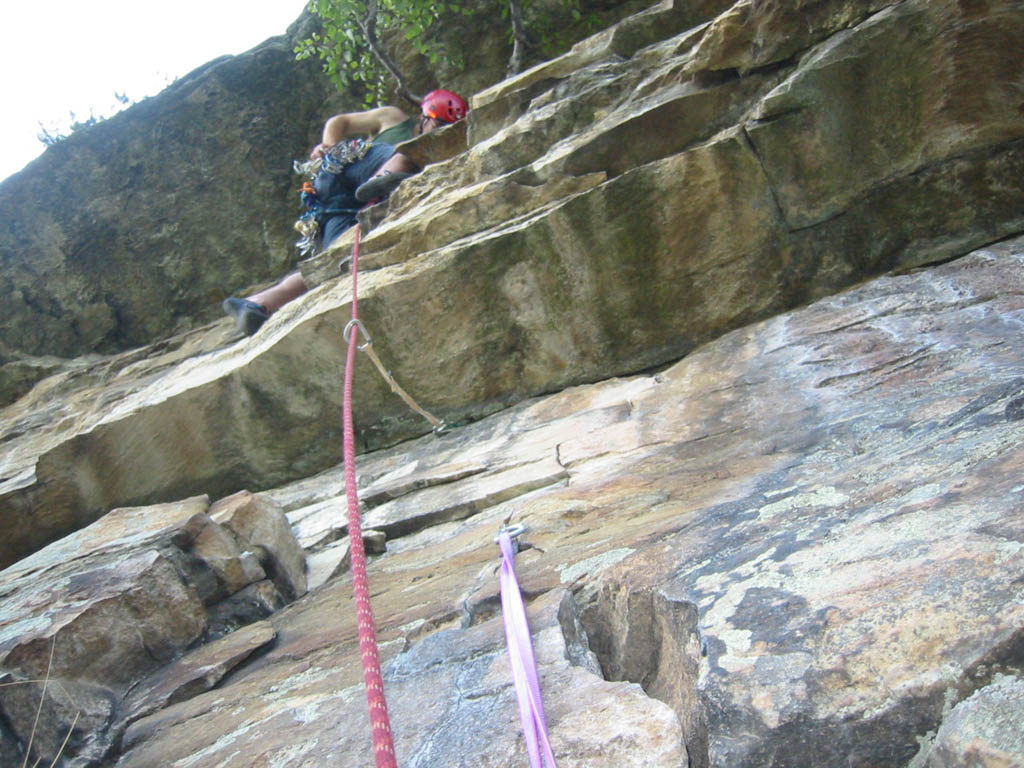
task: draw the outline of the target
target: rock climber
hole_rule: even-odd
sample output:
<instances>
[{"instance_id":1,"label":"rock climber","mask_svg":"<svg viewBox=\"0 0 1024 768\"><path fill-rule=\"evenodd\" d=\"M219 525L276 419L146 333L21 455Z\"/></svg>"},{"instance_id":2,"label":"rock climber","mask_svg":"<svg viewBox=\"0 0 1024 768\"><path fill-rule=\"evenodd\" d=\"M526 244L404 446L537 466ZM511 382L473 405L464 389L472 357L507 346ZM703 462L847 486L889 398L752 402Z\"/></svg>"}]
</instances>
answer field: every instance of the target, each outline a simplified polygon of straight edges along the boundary
<instances>
[{"instance_id":1,"label":"rock climber","mask_svg":"<svg viewBox=\"0 0 1024 768\"><path fill-rule=\"evenodd\" d=\"M468 111L468 105L459 95L451 91L440 89L428 93L422 101L420 115L411 117L396 107L386 106L362 112L335 115L325 122L321 142L310 152L310 159L321 163L313 184L317 205L315 219L322 248L328 247L336 238L355 224L358 211L366 202L387 197L400 182L420 170L407 156L395 151L395 145L462 119ZM223 303L224 311L235 319L237 328L247 335L253 335L272 313L308 290L302 274L295 271L272 286L246 298L228 298Z\"/></svg>"}]
</instances>

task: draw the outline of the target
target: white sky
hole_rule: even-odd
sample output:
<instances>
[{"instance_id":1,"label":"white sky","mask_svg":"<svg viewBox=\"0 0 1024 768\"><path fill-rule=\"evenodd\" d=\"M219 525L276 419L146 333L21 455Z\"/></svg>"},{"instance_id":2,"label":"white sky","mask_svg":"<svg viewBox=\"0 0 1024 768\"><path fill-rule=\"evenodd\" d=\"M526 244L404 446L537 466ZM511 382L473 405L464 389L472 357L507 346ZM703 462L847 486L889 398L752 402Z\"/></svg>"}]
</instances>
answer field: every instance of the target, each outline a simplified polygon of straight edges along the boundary
<instances>
[{"instance_id":1,"label":"white sky","mask_svg":"<svg viewBox=\"0 0 1024 768\"><path fill-rule=\"evenodd\" d=\"M137 102L160 91L174 79L219 56L244 52L270 37L284 33L301 12L306 0L1 0L0 5L0 155L0 180L19 170L45 149L37 137L40 121L52 132L67 132L72 110L79 122L89 118L91 109L97 116L111 116L119 107L113 95L121 92Z\"/></svg>"}]
</instances>

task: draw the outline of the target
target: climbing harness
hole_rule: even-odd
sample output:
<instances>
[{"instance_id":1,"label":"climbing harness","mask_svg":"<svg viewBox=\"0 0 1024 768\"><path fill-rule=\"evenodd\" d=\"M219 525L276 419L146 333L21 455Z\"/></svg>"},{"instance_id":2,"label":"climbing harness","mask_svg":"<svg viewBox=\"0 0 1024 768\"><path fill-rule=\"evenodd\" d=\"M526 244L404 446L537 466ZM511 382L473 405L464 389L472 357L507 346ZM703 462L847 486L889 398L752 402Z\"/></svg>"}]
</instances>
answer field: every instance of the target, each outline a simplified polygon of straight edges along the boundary
<instances>
[{"instance_id":1,"label":"climbing harness","mask_svg":"<svg viewBox=\"0 0 1024 768\"><path fill-rule=\"evenodd\" d=\"M306 256L315 249L323 215L330 212L318 195L313 183L321 170L333 174L342 173L347 166L362 159L370 148L371 142L361 138L357 138L339 142L333 146L320 158L311 159L305 162L293 161L293 171L300 176L308 176L308 180L303 182L300 192L300 198L305 211L295 223L294 228L303 237L294 244L299 248L301 256Z\"/></svg>"},{"instance_id":2,"label":"climbing harness","mask_svg":"<svg viewBox=\"0 0 1024 768\"><path fill-rule=\"evenodd\" d=\"M514 685L516 691L523 733L531 768L541 768L542 754L544 768L556 768L556 762L549 741L532 642L520 588L514 571L514 559L518 544L517 538L527 531L524 525L502 526L495 541L501 550L500 591L506 638Z\"/></svg>"},{"instance_id":3,"label":"climbing harness","mask_svg":"<svg viewBox=\"0 0 1024 768\"><path fill-rule=\"evenodd\" d=\"M361 530L361 519L356 488L354 431L352 415L352 390L356 345L348 344L343 390L343 452L346 493L348 505L348 528L354 600L356 604L360 647L363 665L376 768L397 768L393 740L384 692L377 641L370 600L365 551ZM351 264L352 294L352 321L358 321L357 273L359 245L359 227L357 223Z\"/></svg>"}]
</instances>

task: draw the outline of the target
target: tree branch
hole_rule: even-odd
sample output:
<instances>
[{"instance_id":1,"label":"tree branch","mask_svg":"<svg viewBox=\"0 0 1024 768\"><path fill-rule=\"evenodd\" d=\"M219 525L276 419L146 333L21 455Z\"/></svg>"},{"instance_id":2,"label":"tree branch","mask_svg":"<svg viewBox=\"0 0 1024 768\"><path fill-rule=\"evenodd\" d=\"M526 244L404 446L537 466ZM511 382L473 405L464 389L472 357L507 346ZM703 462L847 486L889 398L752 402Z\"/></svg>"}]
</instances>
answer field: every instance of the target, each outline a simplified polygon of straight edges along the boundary
<instances>
[{"instance_id":1,"label":"tree branch","mask_svg":"<svg viewBox=\"0 0 1024 768\"><path fill-rule=\"evenodd\" d=\"M521 0L508 0L513 34L513 50L510 58L507 72L509 76L517 74L522 71L523 61L525 50L529 43L524 21Z\"/></svg>"},{"instance_id":2,"label":"tree branch","mask_svg":"<svg viewBox=\"0 0 1024 768\"><path fill-rule=\"evenodd\" d=\"M357 18L357 22L373 54L384 67L394 78L397 84L397 94L419 107L422 98L413 93L401 72L378 39L376 33L376 26L378 11L378 0L367 0L366 5L366 15L361 19Z\"/></svg>"}]
</instances>

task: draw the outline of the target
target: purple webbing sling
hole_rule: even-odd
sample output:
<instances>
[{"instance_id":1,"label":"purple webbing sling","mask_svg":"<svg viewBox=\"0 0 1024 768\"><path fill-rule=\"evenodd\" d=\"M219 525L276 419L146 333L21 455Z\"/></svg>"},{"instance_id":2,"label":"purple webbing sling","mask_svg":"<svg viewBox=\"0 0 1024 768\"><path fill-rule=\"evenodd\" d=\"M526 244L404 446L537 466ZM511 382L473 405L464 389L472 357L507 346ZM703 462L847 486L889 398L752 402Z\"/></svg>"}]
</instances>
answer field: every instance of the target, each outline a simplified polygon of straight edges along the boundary
<instances>
[{"instance_id":1,"label":"purple webbing sling","mask_svg":"<svg viewBox=\"0 0 1024 768\"><path fill-rule=\"evenodd\" d=\"M531 636L519 585L515 575L514 566L515 549L509 529L501 529L497 540L502 556L500 575L500 590L506 636L514 685L516 691L522 726L531 768L541 768L541 750L543 750L544 768L556 768L556 762L549 742Z\"/></svg>"}]
</instances>

